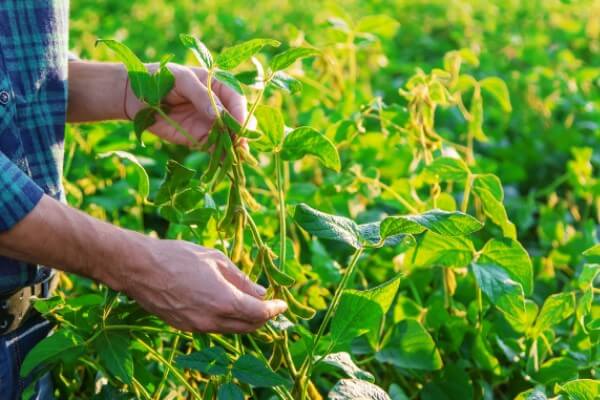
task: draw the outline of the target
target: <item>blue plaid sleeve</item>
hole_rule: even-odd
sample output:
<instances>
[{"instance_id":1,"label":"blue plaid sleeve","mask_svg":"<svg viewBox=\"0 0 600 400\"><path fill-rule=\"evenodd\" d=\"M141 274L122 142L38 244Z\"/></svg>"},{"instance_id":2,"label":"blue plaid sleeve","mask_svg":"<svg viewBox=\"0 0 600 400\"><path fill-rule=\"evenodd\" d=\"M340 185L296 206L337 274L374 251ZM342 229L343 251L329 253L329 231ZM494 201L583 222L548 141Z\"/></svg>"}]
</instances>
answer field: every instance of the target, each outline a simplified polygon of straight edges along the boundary
<instances>
[{"instance_id":1,"label":"blue plaid sleeve","mask_svg":"<svg viewBox=\"0 0 600 400\"><path fill-rule=\"evenodd\" d=\"M44 192L40 187L31 180L31 178L20 169L0 151L0 232L7 231L24 218L38 203L42 197Z\"/></svg>"}]
</instances>

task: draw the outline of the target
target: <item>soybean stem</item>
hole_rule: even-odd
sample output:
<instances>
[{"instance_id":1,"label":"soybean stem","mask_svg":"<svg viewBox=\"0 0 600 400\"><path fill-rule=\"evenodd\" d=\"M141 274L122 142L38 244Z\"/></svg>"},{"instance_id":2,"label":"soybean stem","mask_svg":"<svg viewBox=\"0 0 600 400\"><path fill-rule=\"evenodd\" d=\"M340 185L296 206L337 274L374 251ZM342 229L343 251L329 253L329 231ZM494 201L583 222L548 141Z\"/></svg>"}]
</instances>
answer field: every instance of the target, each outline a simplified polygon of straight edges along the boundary
<instances>
[{"instance_id":1,"label":"soybean stem","mask_svg":"<svg viewBox=\"0 0 600 400\"><path fill-rule=\"evenodd\" d=\"M344 290L345 290L350 281L358 261L363 252L362 248L355 250L347 269L344 274L342 279L336 290L330 306L328 309L316 335L311 347L300 369L300 379L304 378L306 375L310 376L310 372L312 368L314 352L330 321L336 310ZM306 387L302 388L303 396L306 391Z\"/></svg>"},{"instance_id":2,"label":"soybean stem","mask_svg":"<svg viewBox=\"0 0 600 400\"><path fill-rule=\"evenodd\" d=\"M192 387L183 375L167 360L158 352L151 347L142 340L137 337L137 342L141 345L156 359L168 368L175 377L186 387L190 394L193 398L198 400L202 400L202 396L198 393L196 389Z\"/></svg>"},{"instance_id":3,"label":"soybean stem","mask_svg":"<svg viewBox=\"0 0 600 400\"><path fill-rule=\"evenodd\" d=\"M162 379L153 397L155 400L159 400L163 390L165 386L170 372L169 368L165 368ZM172 348L169 357L168 361L172 364L173 360L178 348L179 344L180 336L176 336L173 342Z\"/></svg>"}]
</instances>

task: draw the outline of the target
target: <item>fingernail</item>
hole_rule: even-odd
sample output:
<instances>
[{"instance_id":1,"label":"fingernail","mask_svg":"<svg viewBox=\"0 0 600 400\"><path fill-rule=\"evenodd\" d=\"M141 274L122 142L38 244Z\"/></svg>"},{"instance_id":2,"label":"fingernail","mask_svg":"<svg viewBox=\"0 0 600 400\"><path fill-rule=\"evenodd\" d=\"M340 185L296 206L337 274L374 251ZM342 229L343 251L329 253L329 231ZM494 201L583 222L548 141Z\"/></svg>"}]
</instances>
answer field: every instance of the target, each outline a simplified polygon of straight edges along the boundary
<instances>
[{"instance_id":1,"label":"fingernail","mask_svg":"<svg viewBox=\"0 0 600 400\"><path fill-rule=\"evenodd\" d=\"M267 289L260 285L255 285L255 289L257 294L262 297L263 296L266 294L267 290Z\"/></svg>"}]
</instances>

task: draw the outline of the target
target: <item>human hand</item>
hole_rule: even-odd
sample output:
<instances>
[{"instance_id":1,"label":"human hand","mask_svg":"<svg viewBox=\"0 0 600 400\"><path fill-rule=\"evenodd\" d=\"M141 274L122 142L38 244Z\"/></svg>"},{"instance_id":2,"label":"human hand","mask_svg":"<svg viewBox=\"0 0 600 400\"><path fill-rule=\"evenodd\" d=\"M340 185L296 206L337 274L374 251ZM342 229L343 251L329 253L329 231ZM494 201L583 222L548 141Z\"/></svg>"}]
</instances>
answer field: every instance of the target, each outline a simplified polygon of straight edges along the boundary
<instances>
[{"instance_id":1,"label":"human hand","mask_svg":"<svg viewBox=\"0 0 600 400\"><path fill-rule=\"evenodd\" d=\"M203 143L206 139L210 130L216 119L217 114L208 96L207 81L208 73L205 68L189 67L169 62L168 67L176 79L174 86L164 100L169 110L168 115L192 136L199 143ZM239 94L232 89L213 78L211 86L219 112L225 109L237 120L242 124L247 114L247 105L245 97ZM181 134L169 123L159 116L155 124L151 126L148 130L165 140L176 144L193 145L190 140ZM137 99L129 86L126 89L125 114L132 119L140 109L144 108L144 104ZM158 64L149 64L148 69L152 73L158 68Z\"/></svg>"},{"instance_id":2,"label":"human hand","mask_svg":"<svg viewBox=\"0 0 600 400\"><path fill-rule=\"evenodd\" d=\"M174 327L185 331L231 333L246 333L255 331L271 319L287 309L286 303L281 300L263 300L265 289L249 280L227 257L217 250L205 248L188 242L145 238L141 247L143 257L131 257L132 263L123 272L128 280L122 290L136 300L146 310L157 315Z\"/></svg>"}]
</instances>

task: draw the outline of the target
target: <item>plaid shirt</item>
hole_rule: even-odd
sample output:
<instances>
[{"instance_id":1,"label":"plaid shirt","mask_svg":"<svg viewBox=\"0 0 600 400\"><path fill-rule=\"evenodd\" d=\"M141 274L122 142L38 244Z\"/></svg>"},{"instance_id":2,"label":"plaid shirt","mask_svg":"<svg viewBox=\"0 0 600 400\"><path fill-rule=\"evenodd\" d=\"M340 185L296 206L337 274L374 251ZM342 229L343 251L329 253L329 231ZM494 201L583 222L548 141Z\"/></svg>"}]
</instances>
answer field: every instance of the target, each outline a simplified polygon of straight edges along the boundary
<instances>
[{"instance_id":1,"label":"plaid shirt","mask_svg":"<svg viewBox=\"0 0 600 400\"><path fill-rule=\"evenodd\" d=\"M0 232L9 230L32 210L45 193L57 199L64 198L61 183L67 92L68 0L0 0ZM0 293L29 284L49 273L48 269L0 257Z\"/></svg>"}]
</instances>

